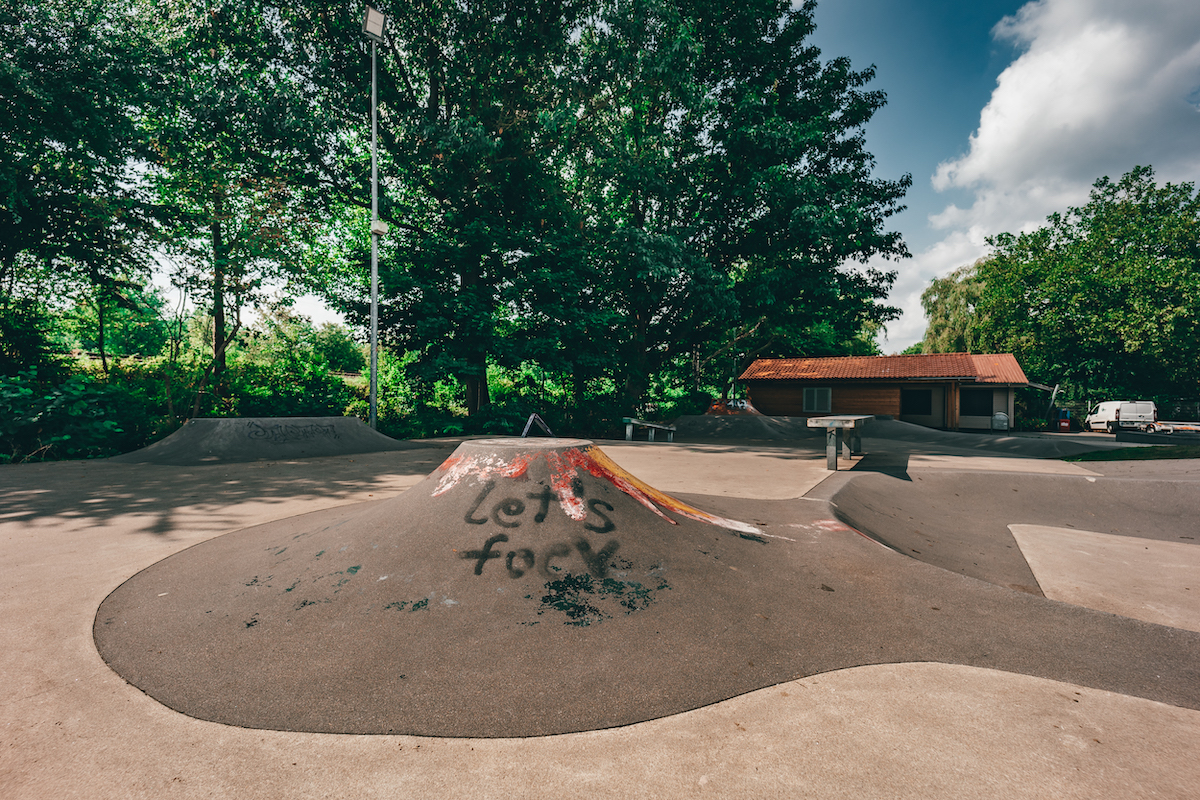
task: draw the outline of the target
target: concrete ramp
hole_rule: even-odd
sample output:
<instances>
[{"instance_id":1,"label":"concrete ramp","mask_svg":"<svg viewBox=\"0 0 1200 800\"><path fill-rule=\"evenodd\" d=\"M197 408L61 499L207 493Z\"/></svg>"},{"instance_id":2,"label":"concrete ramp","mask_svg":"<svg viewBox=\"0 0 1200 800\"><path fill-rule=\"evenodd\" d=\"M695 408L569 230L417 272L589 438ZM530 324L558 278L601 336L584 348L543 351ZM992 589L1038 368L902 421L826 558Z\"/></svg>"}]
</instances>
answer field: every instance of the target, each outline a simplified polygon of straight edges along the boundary
<instances>
[{"instance_id":1,"label":"concrete ramp","mask_svg":"<svg viewBox=\"0 0 1200 800\"><path fill-rule=\"evenodd\" d=\"M380 434L355 417L269 417L265 418L202 418L189 420L177 431L148 447L109 459L119 463L146 463L183 466L346 455L404 449L412 445Z\"/></svg>"},{"instance_id":2,"label":"concrete ramp","mask_svg":"<svg viewBox=\"0 0 1200 800\"><path fill-rule=\"evenodd\" d=\"M684 415L675 420L676 429L676 440L687 442L714 440L751 441L786 441L809 440L823 445L825 431L808 427L806 417L768 416L754 413L750 414L702 415Z\"/></svg>"}]
</instances>

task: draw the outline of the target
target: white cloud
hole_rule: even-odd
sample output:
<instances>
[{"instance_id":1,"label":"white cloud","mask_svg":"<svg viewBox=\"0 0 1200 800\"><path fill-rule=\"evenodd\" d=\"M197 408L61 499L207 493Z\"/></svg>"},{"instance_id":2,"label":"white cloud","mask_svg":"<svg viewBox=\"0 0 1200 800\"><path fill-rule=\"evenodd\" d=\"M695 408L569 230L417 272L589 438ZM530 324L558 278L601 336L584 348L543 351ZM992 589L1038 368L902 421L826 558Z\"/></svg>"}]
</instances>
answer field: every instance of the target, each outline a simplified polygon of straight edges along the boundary
<instances>
[{"instance_id":1,"label":"white cloud","mask_svg":"<svg viewBox=\"0 0 1200 800\"><path fill-rule=\"evenodd\" d=\"M964 156L940 164L931 180L935 190L967 189L975 196L965 209L952 205L928 220L933 228L946 231L942 241L914 257L892 299L905 309L905 318L892 326L889 349L902 347L920 338L924 324L918 302L911 302L931 280L986 253L983 237L1005 231L1028 230L1042 223L1049 213L1085 202L1092 183L1103 174L1115 179L1137 165L1152 165L1159 180L1196 181L1200 174L1200 3L1192 0L1036 0L995 25L994 37L1017 44L1022 53L1002 72Z\"/></svg>"}]
</instances>

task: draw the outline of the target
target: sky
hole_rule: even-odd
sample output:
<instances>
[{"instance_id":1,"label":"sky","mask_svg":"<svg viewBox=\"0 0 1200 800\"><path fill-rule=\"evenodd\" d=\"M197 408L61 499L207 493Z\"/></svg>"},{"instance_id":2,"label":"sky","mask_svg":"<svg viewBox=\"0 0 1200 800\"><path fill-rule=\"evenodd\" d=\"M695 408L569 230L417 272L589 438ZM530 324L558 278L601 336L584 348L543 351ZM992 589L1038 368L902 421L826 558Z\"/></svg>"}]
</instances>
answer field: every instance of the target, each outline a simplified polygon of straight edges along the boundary
<instances>
[{"instance_id":1,"label":"sky","mask_svg":"<svg viewBox=\"0 0 1200 800\"><path fill-rule=\"evenodd\" d=\"M904 310L878 340L883 353L896 353L921 339L926 328L919 295L932 281L987 254L986 236L1034 229L1051 213L1086 203L1091 184L1104 175L1116 179L1137 165L1152 165L1159 181L1200 183L1200 1L1185 0L1038 0L1029 3L995 0L825 0L817 5L814 41L824 59L847 56L856 70L875 65L876 75L868 88L885 91L889 101L866 128L867 148L876 158L876 177L891 179L910 173L914 182L906 197L907 210L889 220L889 228L901 231L913 258L873 263L899 272L888 303Z\"/></svg>"}]
</instances>

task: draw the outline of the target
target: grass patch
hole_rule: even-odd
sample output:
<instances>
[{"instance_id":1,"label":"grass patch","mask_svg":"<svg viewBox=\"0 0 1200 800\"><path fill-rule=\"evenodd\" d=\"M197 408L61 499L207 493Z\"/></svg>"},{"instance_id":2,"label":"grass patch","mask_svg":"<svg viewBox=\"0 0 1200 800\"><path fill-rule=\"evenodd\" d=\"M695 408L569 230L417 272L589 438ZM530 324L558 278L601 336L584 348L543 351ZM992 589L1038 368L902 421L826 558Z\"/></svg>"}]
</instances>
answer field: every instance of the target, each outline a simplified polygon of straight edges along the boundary
<instances>
[{"instance_id":1,"label":"grass patch","mask_svg":"<svg viewBox=\"0 0 1200 800\"><path fill-rule=\"evenodd\" d=\"M1090 452L1064 458L1063 460L1072 462L1087 461L1159 460L1166 459L1193 459L1200 458L1200 444L1187 445L1136 447Z\"/></svg>"}]
</instances>

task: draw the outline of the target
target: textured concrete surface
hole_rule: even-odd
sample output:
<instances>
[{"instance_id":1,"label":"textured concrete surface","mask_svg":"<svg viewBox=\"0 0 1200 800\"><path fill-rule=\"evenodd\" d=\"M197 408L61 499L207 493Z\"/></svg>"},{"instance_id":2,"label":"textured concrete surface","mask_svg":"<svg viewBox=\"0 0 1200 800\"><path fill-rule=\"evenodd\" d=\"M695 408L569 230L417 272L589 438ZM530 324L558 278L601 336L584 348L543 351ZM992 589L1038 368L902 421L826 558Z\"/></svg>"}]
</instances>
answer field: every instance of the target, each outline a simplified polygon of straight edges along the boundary
<instances>
[{"instance_id":1,"label":"textured concrete surface","mask_svg":"<svg viewBox=\"0 0 1200 800\"><path fill-rule=\"evenodd\" d=\"M1200 547L1183 542L1169 542L1057 527L1018 524L1008 526L1047 598L1173 627L1200 632ZM1194 542L1200 530L1180 536Z\"/></svg>"},{"instance_id":2,"label":"textured concrete surface","mask_svg":"<svg viewBox=\"0 0 1200 800\"><path fill-rule=\"evenodd\" d=\"M169 709L125 682L104 663L91 640L95 610L116 585L165 557L225 533L302 514L389 497L418 482L450 453L452 442L422 449L357 457L181 468L85 463L0 467L0 673L7 679L0 714L0 796L17 798L266 797L698 797L1193 797L1200 774L1191 746L1200 730L1200 712L1172 704L1017 672L928 661L860 666L800 678L687 712L620 728L526 739L459 739L280 732L239 728L194 719ZM1144 506L1123 512L1128 495L1099 496L1091 511L1124 524L1153 509L1152 492L1169 492L1191 513L1182 485L1200 477L1195 461L1089 467L1099 478L1028 476L1030 480L1071 481L1103 488L1143 482ZM865 479L905 481L888 472L833 474L801 500L777 501L795 513L774 532L819 550L821 542L862 541L896 564L900 558L823 515L807 520L797 508L824 505L835 491ZM909 488L936 477L969 481L958 493L981 491L968 474L914 469ZM1131 621L1123 624L1161 630L1166 638L1189 643L1196 633ZM1200 684L1195 668L1178 679L1185 691ZM821 456L799 445L780 460ZM732 516L747 508L728 496L724 510ZM928 505L897 493L893 498L917 510ZM1022 503L983 505L985 510L1030 507ZM643 472L638 476L655 485L667 476ZM897 610L902 617L920 612L912 603ZM831 630L826 638L835 644L845 631ZM1064 525L1048 512L1042 524ZM1002 615L980 626L1008 624Z\"/></svg>"},{"instance_id":3,"label":"textured concrete surface","mask_svg":"<svg viewBox=\"0 0 1200 800\"><path fill-rule=\"evenodd\" d=\"M603 450L634 475L652 475L654 487L666 492L773 500L801 498L828 476L824 459L815 459L807 452L780 446L733 444L691 443L672 444L599 441ZM841 458L839 466L844 470L861 459Z\"/></svg>"},{"instance_id":4,"label":"textured concrete surface","mask_svg":"<svg viewBox=\"0 0 1200 800\"><path fill-rule=\"evenodd\" d=\"M910 469L935 469L1012 472L1040 474L1095 476L1096 473L1079 464L1053 459L1005 457L934 455L911 455L907 463Z\"/></svg>"}]
</instances>

